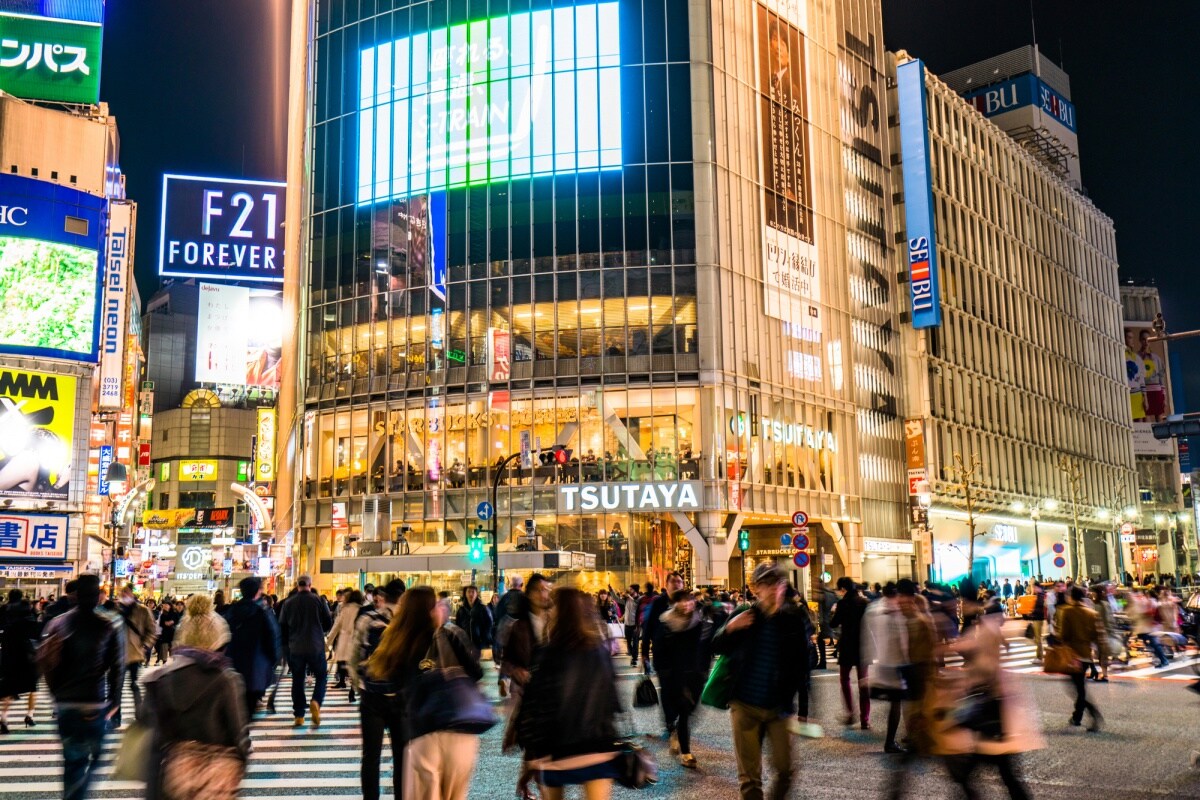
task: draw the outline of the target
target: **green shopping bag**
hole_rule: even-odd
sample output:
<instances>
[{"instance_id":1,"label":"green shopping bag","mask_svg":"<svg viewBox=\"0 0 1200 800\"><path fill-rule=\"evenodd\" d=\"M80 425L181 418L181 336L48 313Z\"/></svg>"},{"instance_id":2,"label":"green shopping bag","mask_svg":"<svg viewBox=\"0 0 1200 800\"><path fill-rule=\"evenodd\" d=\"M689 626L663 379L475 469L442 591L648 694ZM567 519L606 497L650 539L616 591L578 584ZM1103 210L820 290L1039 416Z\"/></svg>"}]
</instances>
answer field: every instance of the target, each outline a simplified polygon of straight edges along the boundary
<instances>
[{"instance_id":1,"label":"green shopping bag","mask_svg":"<svg viewBox=\"0 0 1200 800\"><path fill-rule=\"evenodd\" d=\"M728 709L734 686L735 658L730 655L721 655L715 663L701 694L700 703L718 709L724 710Z\"/></svg>"}]
</instances>

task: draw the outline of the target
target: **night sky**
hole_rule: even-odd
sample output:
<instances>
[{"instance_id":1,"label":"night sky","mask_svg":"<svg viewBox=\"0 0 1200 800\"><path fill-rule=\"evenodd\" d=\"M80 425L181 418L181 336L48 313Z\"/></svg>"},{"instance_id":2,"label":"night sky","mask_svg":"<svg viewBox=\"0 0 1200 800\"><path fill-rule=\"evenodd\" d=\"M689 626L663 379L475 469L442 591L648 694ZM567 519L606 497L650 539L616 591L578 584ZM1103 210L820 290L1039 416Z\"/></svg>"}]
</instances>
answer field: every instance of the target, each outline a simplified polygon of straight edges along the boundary
<instances>
[{"instance_id":1,"label":"night sky","mask_svg":"<svg viewBox=\"0 0 1200 800\"><path fill-rule=\"evenodd\" d=\"M1184 0L1133 3L1128 0L1033 0L1020 0L883 0L886 45L922 58L933 72L944 72L1031 43L1034 26L1043 54L1067 70L1077 111L1083 183L1094 204L1115 220L1122 279L1155 280L1161 291L1170 330L1200 329L1200 304L1191 300L1193 262L1187 242L1194 238L1197 188L1200 184L1200 150L1194 142L1200 119L1193 40L1200 29L1200 3ZM283 127L287 102L282 81L287 37L286 0L108 0L102 96L118 119L122 138L121 161L130 197L140 203L137 272L144 300L154 290L161 174L167 171L267 179L284 178ZM1188 396L1200 402L1200 341L1171 345L1181 353Z\"/></svg>"}]
</instances>

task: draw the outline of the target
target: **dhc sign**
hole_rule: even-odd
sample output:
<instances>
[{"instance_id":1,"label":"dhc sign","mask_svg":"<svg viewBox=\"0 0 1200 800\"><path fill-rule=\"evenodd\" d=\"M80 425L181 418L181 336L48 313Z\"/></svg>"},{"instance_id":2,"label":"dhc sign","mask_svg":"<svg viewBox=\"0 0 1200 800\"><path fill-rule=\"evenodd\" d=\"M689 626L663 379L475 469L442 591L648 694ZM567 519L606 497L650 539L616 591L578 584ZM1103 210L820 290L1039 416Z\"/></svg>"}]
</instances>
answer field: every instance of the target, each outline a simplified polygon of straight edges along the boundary
<instances>
[{"instance_id":1,"label":"dhc sign","mask_svg":"<svg viewBox=\"0 0 1200 800\"><path fill-rule=\"evenodd\" d=\"M558 490L558 513L618 512L700 511L701 483L696 481L668 481L662 482L628 483L602 483L578 485L559 485Z\"/></svg>"},{"instance_id":2,"label":"dhc sign","mask_svg":"<svg viewBox=\"0 0 1200 800\"><path fill-rule=\"evenodd\" d=\"M932 190L929 160L929 140L923 62L915 59L900 64L897 69L897 85L905 210L908 250L912 326L917 329L936 327L941 325L941 309Z\"/></svg>"}]
</instances>

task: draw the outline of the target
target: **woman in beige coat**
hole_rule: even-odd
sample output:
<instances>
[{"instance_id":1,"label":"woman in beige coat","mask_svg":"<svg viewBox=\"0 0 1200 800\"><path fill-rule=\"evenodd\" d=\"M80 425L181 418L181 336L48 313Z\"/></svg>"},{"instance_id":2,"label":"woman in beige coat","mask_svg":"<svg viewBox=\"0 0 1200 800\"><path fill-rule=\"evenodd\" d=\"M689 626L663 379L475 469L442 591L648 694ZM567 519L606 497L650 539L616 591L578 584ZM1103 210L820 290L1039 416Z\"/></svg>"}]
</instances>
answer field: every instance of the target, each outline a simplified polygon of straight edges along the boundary
<instances>
[{"instance_id":1,"label":"woman in beige coat","mask_svg":"<svg viewBox=\"0 0 1200 800\"><path fill-rule=\"evenodd\" d=\"M332 688L347 688L346 681L349 677L349 703L355 703L358 686L358 675L353 671L348 670L347 666L351 659L355 645L355 624L362 605L363 595L357 590L352 589L345 592L342 604L336 619L326 639L327 645L333 649L339 680Z\"/></svg>"},{"instance_id":2,"label":"woman in beige coat","mask_svg":"<svg viewBox=\"0 0 1200 800\"><path fill-rule=\"evenodd\" d=\"M1004 642L1001 627L1005 616L997 604L950 647L964 657L965 667L959 671L947 671L942 684L930 700L936 707L931 715L934 753L945 758L951 775L968 800L979 797L971 782L974 772L980 765L995 765L1013 800L1027 800L1029 793L1017 773L1015 755L1045 747L1030 697L1022 685L1001 669L1000 649ZM978 604L964 603L964 615L982 610Z\"/></svg>"}]
</instances>

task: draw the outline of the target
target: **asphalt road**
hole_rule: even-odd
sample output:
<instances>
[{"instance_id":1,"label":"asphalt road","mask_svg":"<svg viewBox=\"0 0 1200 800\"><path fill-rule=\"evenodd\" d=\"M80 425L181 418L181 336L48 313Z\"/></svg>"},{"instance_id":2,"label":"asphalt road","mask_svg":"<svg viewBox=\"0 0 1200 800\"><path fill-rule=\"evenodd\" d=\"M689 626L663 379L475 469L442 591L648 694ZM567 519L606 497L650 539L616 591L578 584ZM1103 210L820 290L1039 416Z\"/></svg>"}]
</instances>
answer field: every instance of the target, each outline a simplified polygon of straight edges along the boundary
<instances>
[{"instance_id":1,"label":"asphalt road","mask_svg":"<svg viewBox=\"0 0 1200 800\"><path fill-rule=\"evenodd\" d=\"M1090 694L1107 718L1103 731L1094 735L1067 725L1072 699L1065 679L1045 675L1013 673L1033 694L1048 747L1020 758L1033 798L1072 800L1083 798L1200 798L1200 772L1188 766L1193 745L1200 750L1199 700L1182 681L1129 679L1089 685ZM255 720L252 736L254 751L241 797L249 798L350 800L359 796L358 713L344 692L330 689L320 730L291 728L286 680L278 698L279 714ZM843 800L880 797L891 779L892 758L881 753L886 707L874 709L873 731L846 730L839 726L840 702L835 674L820 672L814 681L812 715L826 726L826 739L798 739L799 776L792 798ZM700 771L685 770L669 756L657 709L634 711L632 725L637 732L655 734L643 740L659 762L661 783L640 792L616 789L615 798L737 799L736 765L731 750L728 713L702 707L694 719L693 751L700 763ZM19 725L24 704L15 704L10 715L11 734L0 738L0 800L61 797L61 760L47 704L39 703L36 728L26 729ZM471 792L472 800L510 800L519 763L517 756L500 754L500 726L485 734ZM960 798L941 765L929 762L911 781L909 798ZM143 797L141 785L106 780L120 737L107 737L104 761L91 797L106 799ZM631 698L637 676L623 659L619 663L622 698ZM980 779L984 799L1006 797L994 772ZM390 762L384 757L384 790L390 789ZM494 674L489 663L486 689L495 696Z\"/></svg>"}]
</instances>

